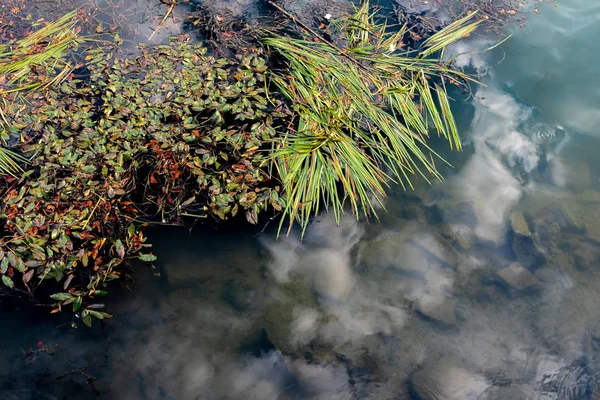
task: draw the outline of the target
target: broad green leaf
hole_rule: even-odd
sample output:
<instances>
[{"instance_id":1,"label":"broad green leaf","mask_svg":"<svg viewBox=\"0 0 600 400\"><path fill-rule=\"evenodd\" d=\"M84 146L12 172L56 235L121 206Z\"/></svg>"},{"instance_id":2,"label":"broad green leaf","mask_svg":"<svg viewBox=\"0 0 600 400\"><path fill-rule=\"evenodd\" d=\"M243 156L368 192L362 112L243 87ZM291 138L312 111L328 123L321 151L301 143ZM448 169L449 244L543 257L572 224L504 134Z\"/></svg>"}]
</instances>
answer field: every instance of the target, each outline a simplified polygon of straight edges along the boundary
<instances>
[{"instance_id":1,"label":"broad green leaf","mask_svg":"<svg viewBox=\"0 0 600 400\"><path fill-rule=\"evenodd\" d=\"M2 275L2 281L4 285L12 289L13 287L14 289L14 284L11 278L6 275Z\"/></svg>"},{"instance_id":2,"label":"broad green leaf","mask_svg":"<svg viewBox=\"0 0 600 400\"><path fill-rule=\"evenodd\" d=\"M157 258L157 257L151 254L146 254L140 253L139 257L138 257L141 261L148 262L154 262Z\"/></svg>"},{"instance_id":3,"label":"broad green leaf","mask_svg":"<svg viewBox=\"0 0 600 400\"><path fill-rule=\"evenodd\" d=\"M82 298L78 296L74 302L73 305L73 312L75 312L79 310L82 304Z\"/></svg>"},{"instance_id":4,"label":"broad green leaf","mask_svg":"<svg viewBox=\"0 0 600 400\"><path fill-rule=\"evenodd\" d=\"M74 297L71 294L67 293L57 293L52 295L49 297L55 300L62 301L70 299L72 297Z\"/></svg>"}]
</instances>

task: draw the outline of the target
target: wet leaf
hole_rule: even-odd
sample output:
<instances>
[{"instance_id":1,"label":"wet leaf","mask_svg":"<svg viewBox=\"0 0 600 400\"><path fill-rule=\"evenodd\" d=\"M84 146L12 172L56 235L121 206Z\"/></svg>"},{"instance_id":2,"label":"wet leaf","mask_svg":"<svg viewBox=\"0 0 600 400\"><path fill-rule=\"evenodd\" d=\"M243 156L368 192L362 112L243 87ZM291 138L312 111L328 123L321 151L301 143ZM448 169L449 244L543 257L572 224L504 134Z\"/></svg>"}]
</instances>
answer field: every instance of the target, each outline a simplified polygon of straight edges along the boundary
<instances>
[{"instance_id":1,"label":"wet leaf","mask_svg":"<svg viewBox=\"0 0 600 400\"><path fill-rule=\"evenodd\" d=\"M86 313L85 316L82 316L82 321L86 326L91 327L92 325L92 320L90 315L88 314L90 313Z\"/></svg>"},{"instance_id":2,"label":"wet leaf","mask_svg":"<svg viewBox=\"0 0 600 400\"><path fill-rule=\"evenodd\" d=\"M120 239L116 239L118 240L115 243L115 249L117 253L117 254L122 260L125 256L125 249Z\"/></svg>"},{"instance_id":3,"label":"wet leaf","mask_svg":"<svg viewBox=\"0 0 600 400\"><path fill-rule=\"evenodd\" d=\"M153 262L158 258L155 256L150 254L146 254L140 253L139 257L138 257L141 261L148 262Z\"/></svg>"},{"instance_id":4,"label":"wet leaf","mask_svg":"<svg viewBox=\"0 0 600 400\"><path fill-rule=\"evenodd\" d=\"M97 319L102 320L104 319L104 315L103 317L102 313L88 309L87 309L89 314L88 315L88 316L92 315L91 316Z\"/></svg>"},{"instance_id":5,"label":"wet leaf","mask_svg":"<svg viewBox=\"0 0 600 400\"><path fill-rule=\"evenodd\" d=\"M73 303L73 312L74 312L78 311L81 307L82 303L82 298L78 296Z\"/></svg>"},{"instance_id":6,"label":"wet leaf","mask_svg":"<svg viewBox=\"0 0 600 400\"><path fill-rule=\"evenodd\" d=\"M67 290L71 282L74 278L75 276L74 274L70 274L65 281L63 287L64 290Z\"/></svg>"},{"instance_id":7,"label":"wet leaf","mask_svg":"<svg viewBox=\"0 0 600 400\"><path fill-rule=\"evenodd\" d=\"M136 231L135 228L136 227L132 224L131 223L128 227L128 237L130 238L134 236Z\"/></svg>"},{"instance_id":8,"label":"wet leaf","mask_svg":"<svg viewBox=\"0 0 600 400\"><path fill-rule=\"evenodd\" d=\"M258 217L256 211L253 209L249 209L247 210L246 211L246 218L249 223L254 225L258 224Z\"/></svg>"},{"instance_id":9,"label":"wet leaf","mask_svg":"<svg viewBox=\"0 0 600 400\"><path fill-rule=\"evenodd\" d=\"M12 289L13 287L14 289L14 284L11 278L6 275L2 275L2 281L4 285Z\"/></svg>"},{"instance_id":10,"label":"wet leaf","mask_svg":"<svg viewBox=\"0 0 600 400\"><path fill-rule=\"evenodd\" d=\"M23 275L23 283L26 284L31 280L35 272L35 270L31 269Z\"/></svg>"},{"instance_id":11,"label":"wet leaf","mask_svg":"<svg viewBox=\"0 0 600 400\"><path fill-rule=\"evenodd\" d=\"M71 294L67 293L57 293L49 296L51 298L55 300L62 301L70 299L72 296Z\"/></svg>"}]
</instances>

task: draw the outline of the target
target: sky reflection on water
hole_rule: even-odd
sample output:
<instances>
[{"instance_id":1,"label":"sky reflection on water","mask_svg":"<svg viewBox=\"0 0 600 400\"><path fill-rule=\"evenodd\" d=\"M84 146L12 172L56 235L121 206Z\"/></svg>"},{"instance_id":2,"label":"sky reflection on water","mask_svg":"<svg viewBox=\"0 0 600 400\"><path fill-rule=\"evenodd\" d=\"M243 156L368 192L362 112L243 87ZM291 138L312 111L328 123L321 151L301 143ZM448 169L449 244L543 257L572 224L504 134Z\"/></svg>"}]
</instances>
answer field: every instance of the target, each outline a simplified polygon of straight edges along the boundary
<instances>
[{"instance_id":1,"label":"sky reflection on water","mask_svg":"<svg viewBox=\"0 0 600 400\"><path fill-rule=\"evenodd\" d=\"M465 151L451 158L460 160L455 171L446 172L447 180L430 187L421 182L413 193L397 193L388 200L381 223L365 224L347 216L338 228L328 215L314 221L303 242L294 237L277 241L270 230L256 238L247 232L197 232L190 236L180 230L154 234L155 252L160 256L161 278L143 273L138 287L115 306L116 317L103 332L52 328L47 319L39 322L11 314L0 314L1 323L8 333L3 338L0 385L4 399L295 399L576 400L593 399L599 392L600 309L597 305L600 292L600 238L598 165L600 102L597 85L587 84L598 76L598 63L589 63L590 32L597 32L600 8L579 0L554 8L549 4L505 45L506 60L491 69L472 100L459 106L467 111ZM40 340L61 345L54 356L42 355L29 367L19 350ZM76 374L56 382L60 372L87 364L101 394L97 398ZM463 61L482 71L497 53L464 57ZM554 129L554 137L538 140L539 123ZM487 43L474 41L473 46L485 48Z\"/></svg>"}]
</instances>

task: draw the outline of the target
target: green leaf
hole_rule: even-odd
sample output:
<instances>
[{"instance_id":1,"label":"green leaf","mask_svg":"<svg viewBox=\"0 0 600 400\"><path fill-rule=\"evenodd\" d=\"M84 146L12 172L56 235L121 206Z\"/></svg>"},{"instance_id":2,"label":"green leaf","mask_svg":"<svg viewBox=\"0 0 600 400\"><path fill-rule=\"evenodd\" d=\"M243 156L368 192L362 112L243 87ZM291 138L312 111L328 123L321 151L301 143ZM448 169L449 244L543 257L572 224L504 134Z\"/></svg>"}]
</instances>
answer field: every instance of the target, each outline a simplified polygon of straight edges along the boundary
<instances>
[{"instance_id":1,"label":"green leaf","mask_svg":"<svg viewBox=\"0 0 600 400\"><path fill-rule=\"evenodd\" d=\"M115 243L115 251L116 251L119 258L123 259L125 256L125 249L121 241L122 240L117 239Z\"/></svg>"},{"instance_id":2,"label":"green leaf","mask_svg":"<svg viewBox=\"0 0 600 400\"><path fill-rule=\"evenodd\" d=\"M139 257L138 257L141 261L148 262L154 262L157 258L157 257L151 254L146 254L140 253Z\"/></svg>"},{"instance_id":3,"label":"green leaf","mask_svg":"<svg viewBox=\"0 0 600 400\"><path fill-rule=\"evenodd\" d=\"M70 299L72 297L74 297L71 294L67 293L57 293L52 295L49 297L55 300L62 301Z\"/></svg>"},{"instance_id":4,"label":"green leaf","mask_svg":"<svg viewBox=\"0 0 600 400\"><path fill-rule=\"evenodd\" d=\"M97 319L102 320L104 319L104 316L100 312L92 310L87 310L89 314L90 315Z\"/></svg>"},{"instance_id":5,"label":"green leaf","mask_svg":"<svg viewBox=\"0 0 600 400\"><path fill-rule=\"evenodd\" d=\"M135 233L135 228L134 224L130 224L128 228L128 236L132 238Z\"/></svg>"},{"instance_id":6,"label":"green leaf","mask_svg":"<svg viewBox=\"0 0 600 400\"><path fill-rule=\"evenodd\" d=\"M82 299L81 297L77 297L73 304L73 312L75 312L79 310L82 304Z\"/></svg>"},{"instance_id":7,"label":"green leaf","mask_svg":"<svg viewBox=\"0 0 600 400\"><path fill-rule=\"evenodd\" d=\"M8 258L3 258L1 262L0 263L0 271L2 274L6 274L7 270L8 270L9 262Z\"/></svg>"},{"instance_id":8,"label":"green leaf","mask_svg":"<svg viewBox=\"0 0 600 400\"><path fill-rule=\"evenodd\" d=\"M86 326L91 327L92 325L92 321L91 317L87 312L84 317L83 315L82 317L82 321Z\"/></svg>"},{"instance_id":9,"label":"green leaf","mask_svg":"<svg viewBox=\"0 0 600 400\"><path fill-rule=\"evenodd\" d=\"M72 303L75 302L77 298L75 297L70 297L70 298L64 301L63 304L63 305L67 305Z\"/></svg>"},{"instance_id":10,"label":"green leaf","mask_svg":"<svg viewBox=\"0 0 600 400\"><path fill-rule=\"evenodd\" d=\"M6 275L2 275L2 280L3 284L12 289L13 287L14 289L14 284L11 278Z\"/></svg>"}]
</instances>

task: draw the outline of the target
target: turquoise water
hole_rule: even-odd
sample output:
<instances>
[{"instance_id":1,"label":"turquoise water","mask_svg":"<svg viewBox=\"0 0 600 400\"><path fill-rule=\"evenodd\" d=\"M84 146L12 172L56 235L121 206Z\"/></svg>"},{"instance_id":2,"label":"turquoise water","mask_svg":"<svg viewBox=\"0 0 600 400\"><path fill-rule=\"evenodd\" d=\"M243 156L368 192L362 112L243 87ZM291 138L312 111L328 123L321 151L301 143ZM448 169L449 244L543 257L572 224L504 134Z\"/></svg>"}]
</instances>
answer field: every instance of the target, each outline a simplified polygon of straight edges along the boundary
<instances>
[{"instance_id":1,"label":"turquoise water","mask_svg":"<svg viewBox=\"0 0 600 400\"><path fill-rule=\"evenodd\" d=\"M591 400L600 398L600 186L597 153L600 148L600 65L596 49L600 32L600 6L591 0L573 0L547 4L505 43L491 52L462 55L458 61L481 73L485 86L476 87L472 98L454 104L465 141L465 151L446 155L455 168L445 170L446 181L430 186L418 181L413 192L394 189L379 223L366 224L347 217L338 228L326 214L312 224L303 243L294 237L277 241L270 225L263 231L197 228L191 233L171 228L154 232L151 239L160 258L160 278L141 270L136 286L117 295L119 303L109 305L116 315L105 328L71 330L43 314L1 313L0 388L2 399L277 399ZM30 364L21 351L40 342L59 345L53 355L41 354ZM480 36L453 49L457 54L487 48L493 43ZM65 371L83 369L95 379L96 396L78 372L57 380Z\"/></svg>"}]
</instances>

